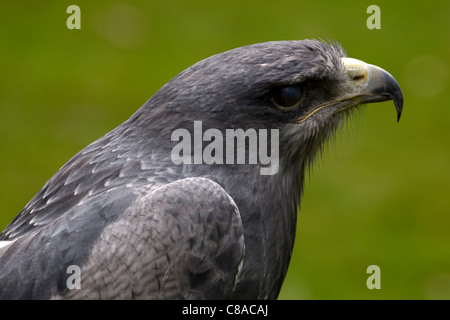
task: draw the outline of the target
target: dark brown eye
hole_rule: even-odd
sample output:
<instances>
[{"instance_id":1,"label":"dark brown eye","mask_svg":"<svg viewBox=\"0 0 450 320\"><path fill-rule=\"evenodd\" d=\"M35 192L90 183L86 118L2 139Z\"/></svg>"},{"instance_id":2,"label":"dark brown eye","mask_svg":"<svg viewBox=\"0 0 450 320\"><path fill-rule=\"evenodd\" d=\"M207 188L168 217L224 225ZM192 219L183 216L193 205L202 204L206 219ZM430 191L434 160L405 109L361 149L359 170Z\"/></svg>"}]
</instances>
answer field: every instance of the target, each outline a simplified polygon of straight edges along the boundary
<instances>
[{"instance_id":1,"label":"dark brown eye","mask_svg":"<svg viewBox=\"0 0 450 320\"><path fill-rule=\"evenodd\" d=\"M272 94L272 100L276 105L278 107L282 109L293 109L299 106L303 95L302 94L303 92L299 85L291 85L287 86L281 87L275 89Z\"/></svg>"}]
</instances>

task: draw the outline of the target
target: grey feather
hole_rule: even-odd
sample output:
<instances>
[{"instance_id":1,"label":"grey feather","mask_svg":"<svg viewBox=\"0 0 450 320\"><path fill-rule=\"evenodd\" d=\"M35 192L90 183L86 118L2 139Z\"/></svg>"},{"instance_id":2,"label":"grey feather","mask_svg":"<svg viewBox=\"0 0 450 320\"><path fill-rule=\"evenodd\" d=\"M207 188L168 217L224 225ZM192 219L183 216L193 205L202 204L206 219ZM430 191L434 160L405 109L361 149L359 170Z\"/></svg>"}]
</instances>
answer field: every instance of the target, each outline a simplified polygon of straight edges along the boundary
<instances>
[{"instance_id":1,"label":"grey feather","mask_svg":"<svg viewBox=\"0 0 450 320\"><path fill-rule=\"evenodd\" d=\"M151 297L155 299L204 299L233 298L244 255L244 245L243 230L239 212L233 200L219 185L208 179L202 178L188 178L170 183L149 192L145 188L141 188L142 194L129 214L106 227L95 243L86 263L81 267L82 277L81 287L87 289L68 292L65 298L114 299L126 299ZM53 297L62 298L61 294Z\"/></svg>"}]
</instances>

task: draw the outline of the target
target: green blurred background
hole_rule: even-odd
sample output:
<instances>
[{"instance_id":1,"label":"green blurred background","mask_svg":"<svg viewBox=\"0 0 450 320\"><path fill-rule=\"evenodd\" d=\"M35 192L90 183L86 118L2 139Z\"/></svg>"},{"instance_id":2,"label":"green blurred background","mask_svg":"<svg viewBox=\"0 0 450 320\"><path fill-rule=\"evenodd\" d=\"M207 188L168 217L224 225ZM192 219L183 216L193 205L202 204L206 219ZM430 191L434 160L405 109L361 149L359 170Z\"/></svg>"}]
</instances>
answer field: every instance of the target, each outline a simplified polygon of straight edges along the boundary
<instances>
[{"instance_id":1,"label":"green blurred background","mask_svg":"<svg viewBox=\"0 0 450 320\"><path fill-rule=\"evenodd\" d=\"M450 299L450 171L450 108L449 104L450 38L450 1L411 1L406 4L390 1L223 1L70 1L53 1L3 1L0 13L0 228L5 227L52 175L75 153L125 120L167 81L192 64L213 54L240 46L264 41L312 38L332 39L340 42L351 56L382 67L395 76L403 89L405 104L401 122L396 124L394 105L390 102L369 105L354 117L317 161L306 182L293 257L280 299ZM381 10L381 30L369 30L366 26L367 6L377 4ZM81 30L68 30L66 9L71 3L81 7ZM381 268L381 290L368 290L366 268L373 263Z\"/></svg>"}]
</instances>

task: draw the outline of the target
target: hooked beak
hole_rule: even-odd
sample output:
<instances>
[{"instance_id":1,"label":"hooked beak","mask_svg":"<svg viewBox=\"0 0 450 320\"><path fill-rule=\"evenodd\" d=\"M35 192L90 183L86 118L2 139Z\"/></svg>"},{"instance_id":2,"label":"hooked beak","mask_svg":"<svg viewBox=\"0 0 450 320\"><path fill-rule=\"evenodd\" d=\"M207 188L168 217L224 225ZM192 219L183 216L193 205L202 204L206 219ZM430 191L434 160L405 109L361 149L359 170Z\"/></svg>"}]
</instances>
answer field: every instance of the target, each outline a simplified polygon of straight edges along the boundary
<instances>
[{"instance_id":1,"label":"hooked beak","mask_svg":"<svg viewBox=\"0 0 450 320\"><path fill-rule=\"evenodd\" d=\"M334 107L338 113L361 104L393 100L395 105L397 116L397 121L399 121L402 113L403 103L403 96L399 85L393 76L383 69L356 59L346 57L341 59L346 75L343 85L342 94L332 101L320 105L314 108L307 114L295 122L301 123L317 112L326 108Z\"/></svg>"},{"instance_id":2,"label":"hooked beak","mask_svg":"<svg viewBox=\"0 0 450 320\"><path fill-rule=\"evenodd\" d=\"M341 60L347 73L349 80L353 84L355 91L350 99L354 101L358 104L387 101L393 99L396 110L397 116L397 121L399 121L401 116L403 105L403 97L402 92L398 83L392 75L378 66L372 65L356 59L348 58L342 58Z\"/></svg>"}]
</instances>

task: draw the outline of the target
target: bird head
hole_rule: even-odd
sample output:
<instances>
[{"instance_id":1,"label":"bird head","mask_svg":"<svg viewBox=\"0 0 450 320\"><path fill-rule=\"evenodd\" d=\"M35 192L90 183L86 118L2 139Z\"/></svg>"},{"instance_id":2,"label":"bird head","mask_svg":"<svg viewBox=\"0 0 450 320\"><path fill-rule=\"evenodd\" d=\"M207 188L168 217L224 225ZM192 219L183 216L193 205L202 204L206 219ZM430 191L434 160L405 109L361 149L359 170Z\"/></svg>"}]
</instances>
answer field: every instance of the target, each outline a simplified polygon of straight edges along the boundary
<instances>
[{"instance_id":1,"label":"bird head","mask_svg":"<svg viewBox=\"0 0 450 320\"><path fill-rule=\"evenodd\" d=\"M155 115L163 124L159 136L166 130L183 127L191 131L193 121L202 121L203 129L216 128L221 130L240 128L244 130L251 128L279 129L280 153L280 162L303 164L312 157L339 124L356 107L362 104L390 100L394 101L398 121L402 112L403 96L397 81L385 70L362 61L346 57L346 53L339 44L312 40L274 41L241 47L212 56L199 62L182 72L159 90L142 109L150 120L155 121Z\"/></svg>"}]
</instances>

